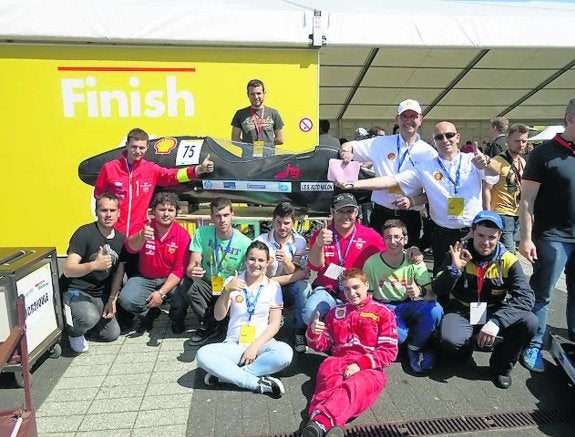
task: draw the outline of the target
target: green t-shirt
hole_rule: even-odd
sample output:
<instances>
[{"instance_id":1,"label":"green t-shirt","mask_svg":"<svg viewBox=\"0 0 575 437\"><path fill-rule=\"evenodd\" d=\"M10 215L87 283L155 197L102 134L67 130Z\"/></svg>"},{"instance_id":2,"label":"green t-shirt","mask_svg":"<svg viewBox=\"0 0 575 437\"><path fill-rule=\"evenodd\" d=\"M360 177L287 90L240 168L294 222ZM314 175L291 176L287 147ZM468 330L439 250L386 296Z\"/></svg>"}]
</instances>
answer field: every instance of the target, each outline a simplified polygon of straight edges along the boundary
<instances>
[{"instance_id":1,"label":"green t-shirt","mask_svg":"<svg viewBox=\"0 0 575 437\"><path fill-rule=\"evenodd\" d=\"M200 226L194 234L190 244L190 251L202 254L202 267L206 272L204 278L206 281L211 282L211 276L220 275L225 278L234 275L236 270L239 272L244 269L244 258L248 247L252 241L238 230L234 229L231 240L223 240L217 239L217 244L214 240L215 234L215 225ZM214 249L218 245L217 253L217 257Z\"/></svg>"},{"instance_id":2,"label":"green t-shirt","mask_svg":"<svg viewBox=\"0 0 575 437\"><path fill-rule=\"evenodd\" d=\"M428 272L427 267L424 263L414 264L409 263L405 255L402 264L396 268L392 267L385 263L379 253L377 253L368 258L363 267L369 281L369 289L373 291L373 295L374 299L384 302L401 301L408 298L406 291L406 285L411 283L414 277L416 284L422 287L431 283L431 278Z\"/></svg>"}]
</instances>

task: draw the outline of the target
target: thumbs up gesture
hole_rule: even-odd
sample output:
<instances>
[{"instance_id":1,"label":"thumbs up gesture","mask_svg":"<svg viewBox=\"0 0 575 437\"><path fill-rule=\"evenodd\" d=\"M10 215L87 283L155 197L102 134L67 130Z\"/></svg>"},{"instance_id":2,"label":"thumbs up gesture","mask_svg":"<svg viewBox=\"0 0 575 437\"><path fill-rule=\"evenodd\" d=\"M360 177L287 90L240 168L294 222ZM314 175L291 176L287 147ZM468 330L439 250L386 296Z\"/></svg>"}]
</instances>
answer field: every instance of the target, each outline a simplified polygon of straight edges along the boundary
<instances>
[{"instance_id":1,"label":"thumbs up gesture","mask_svg":"<svg viewBox=\"0 0 575 437\"><path fill-rule=\"evenodd\" d=\"M199 175L205 173L212 173L214 170L214 164L212 160L211 162L210 155L209 153L204 159L202 163L196 167L196 174Z\"/></svg>"},{"instance_id":2,"label":"thumbs up gesture","mask_svg":"<svg viewBox=\"0 0 575 437\"><path fill-rule=\"evenodd\" d=\"M323 220L322 225L322 229L320 230L316 239L317 244L323 247L324 246L332 244L333 240L333 232L328 226L328 222L327 220Z\"/></svg>"},{"instance_id":3,"label":"thumbs up gesture","mask_svg":"<svg viewBox=\"0 0 575 437\"><path fill-rule=\"evenodd\" d=\"M310 326L312 334L318 335L324 332L325 328L325 324L321 321L320 316L320 312L316 310L316 314L314 319Z\"/></svg>"},{"instance_id":4,"label":"thumbs up gesture","mask_svg":"<svg viewBox=\"0 0 575 437\"><path fill-rule=\"evenodd\" d=\"M95 258L94 262L93 260L94 266L94 270L99 271L104 271L110 269L112 266L112 259L111 255L106 255L105 256L104 251L102 246L100 246Z\"/></svg>"},{"instance_id":5,"label":"thumbs up gesture","mask_svg":"<svg viewBox=\"0 0 575 437\"><path fill-rule=\"evenodd\" d=\"M236 269L234 277L228 283L226 288L230 291L240 291L247 287L245 281L240 278L239 277L237 270Z\"/></svg>"},{"instance_id":6,"label":"thumbs up gesture","mask_svg":"<svg viewBox=\"0 0 575 437\"><path fill-rule=\"evenodd\" d=\"M151 220L148 216L146 224L142 230L142 236L144 240L149 241L147 240L152 240L154 237L154 230L151 225Z\"/></svg>"},{"instance_id":7,"label":"thumbs up gesture","mask_svg":"<svg viewBox=\"0 0 575 437\"><path fill-rule=\"evenodd\" d=\"M415 276L413 276L411 281L406 287L406 291L408 296L411 300L415 300L421 296L421 291L420 287L416 284L415 280Z\"/></svg>"},{"instance_id":8,"label":"thumbs up gesture","mask_svg":"<svg viewBox=\"0 0 575 437\"><path fill-rule=\"evenodd\" d=\"M472 147L473 147L473 151L474 157L472 158L472 162L479 170L483 170L484 169L489 165L490 159L487 155L483 154L479 149L477 142L475 142Z\"/></svg>"}]
</instances>

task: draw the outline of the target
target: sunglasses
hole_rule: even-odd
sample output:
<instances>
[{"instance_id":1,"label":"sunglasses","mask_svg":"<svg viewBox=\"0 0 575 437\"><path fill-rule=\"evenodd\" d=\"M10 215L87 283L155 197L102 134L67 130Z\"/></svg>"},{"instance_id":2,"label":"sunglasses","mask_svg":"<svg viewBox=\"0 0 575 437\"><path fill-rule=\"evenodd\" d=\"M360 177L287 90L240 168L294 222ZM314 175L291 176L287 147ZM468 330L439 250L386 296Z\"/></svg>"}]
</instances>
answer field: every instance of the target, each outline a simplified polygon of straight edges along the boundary
<instances>
[{"instance_id":1,"label":"sunglasses","mask_svg":"<svg viewBox=\"0 0 575 437\"><path fill-rule=\"evenodd\" d=\"M458 134L455 132L448 132L444 134L440 134L433 136L434 140L439 141L443 140L445 138L449 140L453 138L453 137Z\"/></svg>"}]
</instances>

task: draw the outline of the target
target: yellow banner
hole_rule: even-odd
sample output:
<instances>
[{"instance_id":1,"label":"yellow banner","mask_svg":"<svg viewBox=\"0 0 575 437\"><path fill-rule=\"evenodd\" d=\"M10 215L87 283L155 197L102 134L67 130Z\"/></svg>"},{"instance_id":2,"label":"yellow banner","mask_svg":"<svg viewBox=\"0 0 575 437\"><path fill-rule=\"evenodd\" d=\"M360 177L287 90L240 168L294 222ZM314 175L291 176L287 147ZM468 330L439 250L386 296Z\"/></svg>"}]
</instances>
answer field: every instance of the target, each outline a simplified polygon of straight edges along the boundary
<instances>
[{"instance_id":1,"label":"yellow banner","mask_svg":"<svg viewBox=\"0 0 575 437\"><path fill-rule=\"evenodd\" d=\"M65 254L69 238L78 226L93 220L92 187L81 182L77 174L78 164L88 158L122 145L126 134L131 128L140 127L153 136L206 135L219 139L231 139L231 119L237 109L249 106L246 90L247 81L256 78L263 81L267 92L265 104L278 110L284 121L285 151L301 152L317 145L318 93L318 51L311 49L295 49L151 48L66 46L26 46L0 45L0 68L3 78L0 82L0 117L3 133L0 209L0 246L56 246L59 254Z\"/></svg>"}]
</instances>

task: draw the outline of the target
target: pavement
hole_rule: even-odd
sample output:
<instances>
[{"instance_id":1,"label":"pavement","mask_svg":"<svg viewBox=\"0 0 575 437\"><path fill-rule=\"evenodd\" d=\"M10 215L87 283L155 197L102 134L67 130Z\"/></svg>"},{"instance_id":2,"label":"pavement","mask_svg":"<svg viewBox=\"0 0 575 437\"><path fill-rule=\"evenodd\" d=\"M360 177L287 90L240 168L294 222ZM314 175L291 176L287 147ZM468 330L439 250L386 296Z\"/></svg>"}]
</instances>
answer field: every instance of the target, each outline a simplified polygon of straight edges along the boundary
<instances>
[{"instance_id":1,"label":"pavement","mask_svg":"<svg viewBox=\"0 0 575 437\"><path fill-rule=\"evenodd\" d=\"M198 348L189 346L186 341L198 324L192 316L188 316L187 332L175 336L171 331L166 308L151 331L144 334L130 333L111 343L90 342L87 354L75 355L63 340L64 351L61 358L40 360L34 368L32 389L39 435L49 437L103 436L112 434L116 437L241 436L267 436L294 435L306 423L309 400L313 392L315 374L324 355L314 353L296 354L293 364L278 375L286 387L286 394L278 400L225 385L206 387L203 382L204 371L197 368L195 357ZM509 412L547 412L566 411L575 418L575 391L567 377L549 354L545 351L546 369L543 374L531 374L518 364L513 373L513 386L507 390L497 389L489 379L488 364L489 353L476 352L472 361L461 366L447 362L428 377L413 376L401 361L396 361L387 369L388 383L374 406L348 425L348 435L392 435L371 433L353 433L358 428L416 421L421 419L454 418L471 415L490 415ZM527 436L575 436L575 424L552 420L544 425L471 432L466 435L512 435L518 432ZM555 292L548 321L553 332L566 335L565 307L566 297L564 277ZM22 403L23 390L16 387L10 375L3 373L0 377L0 408L11 407ZM289 341L289 330L283 327L279 335Z\"/></svg>"}]
</instances>

